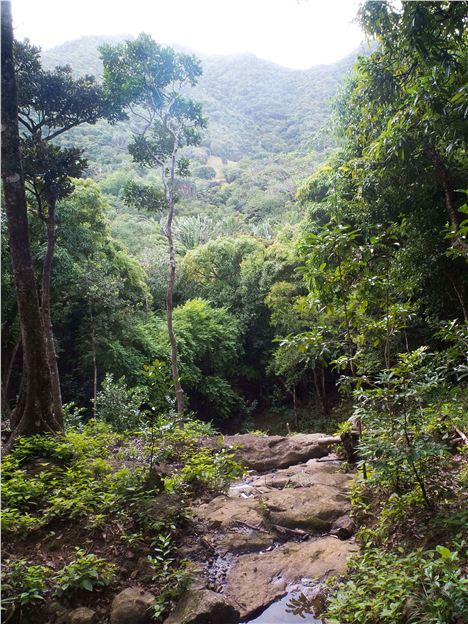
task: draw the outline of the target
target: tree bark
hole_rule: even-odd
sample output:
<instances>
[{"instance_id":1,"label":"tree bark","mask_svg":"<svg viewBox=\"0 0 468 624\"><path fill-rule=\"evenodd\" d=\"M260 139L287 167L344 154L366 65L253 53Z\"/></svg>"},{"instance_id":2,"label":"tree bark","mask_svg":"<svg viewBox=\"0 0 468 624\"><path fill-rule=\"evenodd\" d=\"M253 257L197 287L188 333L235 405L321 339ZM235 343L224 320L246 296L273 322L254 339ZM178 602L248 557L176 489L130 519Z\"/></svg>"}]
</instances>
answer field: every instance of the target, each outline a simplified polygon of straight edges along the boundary
<instances>
[{"instance_id":1,"label":"tree bark","mask_svg":"<svg viewBox=\"0 0 468 624\"><path fill-rule=\"evenodd\" d=\"M51 316L51 285L52 265L54 253L56 236L55 209L55 201L47 201L48 209L48 213L46 221L47 229L47 248L43 264L42 284L41 293L41 308L42 320L46 345L46 351L51 380L53 405L55 418L58 424L63 428L63 419L62 400L59 373L54 341L53 328Z\"/></svg>"},{"instance_id":2,"label":"tree bark","mask_svg":"<svg viewBox=\"0 0 468 624\"><path fill-rule=\"evenodd\" d=\"M176 267L174 242L172 226L174 214L174 181L177 145L176 143L172 158L169 184L166 188L166 192L168 207L167 219L165 231L169 247L169 261L168 282L166 298L167 318L167 324L169 337L171 348L171 367L176 397L177 411L180 417L184 414L184 397L179 374L177 344L176 338L173 327L173 297Z\"/></svg>"},{"instance_id":3,"label":"tree bark","mask_svg":"<svg viewBox=\"0 0 468 624\"><path fill-rule=\"evenodd\" d=\"M10 449L17 436L60 431L62 427L56 422L53 412L50 374L47 362L45 343L36 282L33 270L23 173L21 164L19 144L17 97L16 84L13 59L13 37L11 11L11 2L1 1L1 12L2 93L1 94L2 176L9 237L16 291L20 330L23 349L23 374L20 393L14 412L15 427L7 443L6 450Z\"/></svg>"}]
</instances>

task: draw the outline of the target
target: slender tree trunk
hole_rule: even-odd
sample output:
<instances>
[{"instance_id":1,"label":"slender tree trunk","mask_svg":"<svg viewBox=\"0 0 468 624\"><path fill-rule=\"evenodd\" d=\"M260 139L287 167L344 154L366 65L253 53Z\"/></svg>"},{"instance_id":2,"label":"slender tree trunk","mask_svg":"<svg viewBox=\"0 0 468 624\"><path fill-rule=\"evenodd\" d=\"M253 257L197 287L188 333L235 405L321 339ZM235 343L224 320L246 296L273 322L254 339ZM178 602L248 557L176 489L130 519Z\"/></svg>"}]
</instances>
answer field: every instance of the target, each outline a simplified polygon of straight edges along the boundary
<instances>
[{"instance_id":1,"label":"slender tree trunk","mask_svg":"<svg viewBox=\"0 0 468 624\"><path fill-rule=\"evenodd\" d=\"M6 213L17 299L19 321L23 350L23 374L20 394L15 410L14 420L15 426L6 446L6 450L10 449L17 436L60 431L61 427L56 421L53 414L51 384L49 369L47 364L46 351L36 282L33 270L28 224L23 172L20 158L16 85L13 60L13 38L11 12L11 3L2 1L1 8L2 91L1 95L2 173Z\"/></svg>"},{"instance_id":2,"label":"slender tree trunk","mask_svg":"<svg viewBox=\"0 0 468 624\"><path fill-rule=\"evenodd\" d=\"M5 362L3 362L2 371L6 371L2 377L2 416L6 419L10 419L11 415L10 401L11 389L11 382L15 365L21 344L21 336L15 344L10 356L8 366L5 366ZM11 427L11 420L10 425Z\"/></svg>"},{"instance_id":3,"label":"slender tree trunk","mask_svg":"<svg viewBox=\"0 0 468 624\"><path fill-rule=\"evenodd\" d=\"M449 172L440 156L435 150L431 150L430 154L435 165L436 173L444 191L446 207L450 224L454 231L458 230L459 227L462 220L462 216L455 207L455 193L452 180ZM468 241L464 240L458 236L455 236L453 246L464 252L464 254L468 254Z\"/></svg>"},{"instance_id":4,"label":"slender tree trunk","mask_svg":"<svg viewBox=\"0 0 468 624\"><path fill-rule=\"evenodd\" d=\"M463 312L465 322L468 322L468 307L463 285L459 288L457 285L454 278L448 270L444 273L447 275L448 279L452 285L460 304Z\"/></svg>"},{"instance_id":5,"label":"slender tree trunk","mask_svg":"<svg viewBox=\"0 0 468 624\"><path fill-rule=\"evenodd\" d=\"M314 384L316 392L317 398L320 404L322 413L325 415L327 414L327 410L325 402L320 383L319 377L315 368L313 371Z\"/></svg>"},{"instance_id":6,"label":"slender tree trunk","mask_svg":"<svg viewBox=\"0 0 468 624\"><path fill-rule=\"evenodd\" d=\"M48 213L46 222L47 228L47 248L43 264L42 284L41 293L41 310L46 346L47 359L51 377L52 393L55 419L60 426L63 427L63 419L62 400L57 359L55 348L52 322L51 315L51 285L52 265L54 253L56 236L55 209L55 201L48 201Z\"/></svg>"},{"instance_id":7,"label":"slender tree trunk","mask_svg":"<svg viewBox=\"0 0 468 624\"><path fill-rule=\"evenodd\" d=\"M96 401L97 397L97 385L98 373L97 368L96 345L96 339L94 321L93 315L91 310L91 341L92 351L93 373L93 418L96 419L97 411Z\"/></svg>"},{"instance_id":8,"label":"slender tree trunk","mask_svg":"<svg viewBox=\"0 0 468 624\"><path fill-rule=\"evenodd\" d=\"M171 349L171 364L172 374L175 390L177 407L177 411L180 417L184 414L184 395L180 380L178 361L177 342L173 327L173 297L176 267L174 240L172 227L174 214L174 184L177 146L176 141L172 157L169 183L166 187L166 194L168 206L167 220L165 231L169 247L169 262L168 281L166 298L167 318L167 325Z\"/></svg>"}]
</instances>

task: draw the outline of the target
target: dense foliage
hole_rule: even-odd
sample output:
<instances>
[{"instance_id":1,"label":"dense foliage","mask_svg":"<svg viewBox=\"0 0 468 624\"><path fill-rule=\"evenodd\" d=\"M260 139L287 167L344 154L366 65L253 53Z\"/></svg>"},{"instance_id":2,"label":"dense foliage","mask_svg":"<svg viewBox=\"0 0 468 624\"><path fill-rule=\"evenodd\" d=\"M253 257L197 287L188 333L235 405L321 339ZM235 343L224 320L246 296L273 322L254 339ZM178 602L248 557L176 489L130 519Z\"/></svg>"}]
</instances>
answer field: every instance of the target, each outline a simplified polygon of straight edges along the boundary
<instances>
[{"instance_id":1,"label":"dense foliage","mask_svg":"<svg viewBox=\"0 0 468 624\"><path fill-rule=\"evenodd\" d=\"M98 112L113 123L123 114L122 107L131 104L129 119L110 124L91 118L92 124L68 130L41 151L23 137L35 272L41 277L48 238L44 220L36 218L42 158L56 166L60 156L71 156L66 175L55 169L63 192L56 194L55 260L51 277L51 311L67 432L57 439L48 436L21 437L4 462L4 535L15 545L79 520L80 528L59 568L6 551L6 605L17 604L26 615L44 596L74 596L81 590L103 592L125 573L114 568L115 558L103 550L74 550L80 539L111 524L115 540L144 549L149 545L152 584L158 596L154 614L161 619L189 576L176 551L185 498L220 490L242 472L229 451L200 447L198 437L224 431L336 431L359 471L352 499L361 551L340 586L330 589L326 620L334 624L460 623L466 609L466 564L468 137L466 2L404 2L398 10L390 2L365 2L358 17L373 43L343 81L351 60L298 73L249 56L201 59L160 48L146 36L102 49L107 64L103 93L97 80L72 77L102 70L96 49L104 41L89 39L42 54L46 68L67 57L74 67L42 70L38 51L27 44L16 46L19 61L25 56L20 85L28 95L28 73L38 71L37 86L55 78L61 90L86 86L84 95L115 106ZM174 94L175 121L183 121L179 166L171 171L176 209L172 227L174 253L169 260L163 211L167 208L168 154L174 154L167 126L151 119L148 133L142 132L141 112L173 80L174 58L190 84L190 96ZM8 242L3 245L3 349L5 362L1 388L6 419L14 407L23 369ZM180 381L188 411L202 420L176 415L165 295L169 262L177 262L170 319L177 338ZM158 54L172 70L146 83L144 55ZM330 134L329 98L342 84L334 104L335 137ZM139 71L129 72L129 50L138 56Z\"/></svg>"}]
</instances>

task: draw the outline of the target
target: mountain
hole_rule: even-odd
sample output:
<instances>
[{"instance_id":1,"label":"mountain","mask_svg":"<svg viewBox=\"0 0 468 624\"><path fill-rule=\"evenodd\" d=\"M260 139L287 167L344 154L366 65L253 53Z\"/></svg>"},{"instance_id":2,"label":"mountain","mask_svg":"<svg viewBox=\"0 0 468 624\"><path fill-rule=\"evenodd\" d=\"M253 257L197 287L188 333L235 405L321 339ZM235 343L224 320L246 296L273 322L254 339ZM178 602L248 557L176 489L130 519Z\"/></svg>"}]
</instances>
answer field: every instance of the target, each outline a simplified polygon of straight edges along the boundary
<instances>
[{"instance_id":1,"label":"mountain","mask_svg":"<svg viewBox=\"0 0 468 624\"><path fill-rule=\"evenodd\" d=\"M202 60L203 74L196 88L191 91L192 96L201 101L209 121L209 126L203 144L212 155L236 161L246 156L253 157L270 153L298 152L304 154L312 150L321 151L331 143L327 125L330 109L329 103L351 67L356 57L355 53L334 64L317 66L306 70L289 69L249 54L224 56L195 54ZM119 37L85 37L42 52L44 64L49 67L61 64L70 64L77 74L91 73L98 76L102 76L102 66L97 48L103 43L116 43L127 38L123 35Z\"/></svg>"}]
</instances>

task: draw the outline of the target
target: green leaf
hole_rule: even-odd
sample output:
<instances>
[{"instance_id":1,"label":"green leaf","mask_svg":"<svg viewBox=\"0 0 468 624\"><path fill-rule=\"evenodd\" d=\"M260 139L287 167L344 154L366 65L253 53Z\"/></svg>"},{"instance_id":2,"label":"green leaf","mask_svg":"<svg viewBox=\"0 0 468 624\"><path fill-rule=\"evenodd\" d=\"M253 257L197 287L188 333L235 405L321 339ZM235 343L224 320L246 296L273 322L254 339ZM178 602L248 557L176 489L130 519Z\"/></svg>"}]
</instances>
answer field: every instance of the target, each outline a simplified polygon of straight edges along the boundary
<instances>
[{"instance_id":1,"label":"green leaf","mask_svg":"<svg viewBox=\"0 0 468 624\"><path fill-rule=\"evenodd\" d=\"M88 579L84 579L81 583L81 585L85 590L89 591L93 591L93 586L92 582Z\"/></svg>"},{"instance_id":2,"label":"green leaf","mask_svg":"<svg viewBox=\"0 0 468 624\"><path fill-rule=\"evenodd\" d=\"M439 545L439 546L436 547L437 552L440 554L443 559L450 559L452 555L451 551L447 548Z\"/></svg>"}]
</instances>

